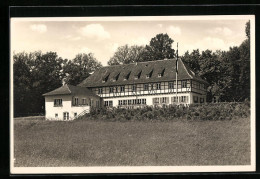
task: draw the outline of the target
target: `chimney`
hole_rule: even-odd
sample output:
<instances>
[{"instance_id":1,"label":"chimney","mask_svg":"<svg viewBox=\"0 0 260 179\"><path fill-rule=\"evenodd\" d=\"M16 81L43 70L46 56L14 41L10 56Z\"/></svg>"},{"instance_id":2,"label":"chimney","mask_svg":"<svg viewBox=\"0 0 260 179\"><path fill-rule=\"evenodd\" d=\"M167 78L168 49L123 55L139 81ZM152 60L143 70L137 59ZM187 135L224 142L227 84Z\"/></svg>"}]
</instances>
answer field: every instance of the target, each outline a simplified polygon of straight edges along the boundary
<instances>
[{"instance_id":1,"label":"chimney","mask_svg":"<svg viewBox=\"0 0 260 179\"><path fill-rule=\"evenodd\" d=\"M62 85L64 86L66 83L64 77L62 80Z\"/></svg>"}]
</instances>

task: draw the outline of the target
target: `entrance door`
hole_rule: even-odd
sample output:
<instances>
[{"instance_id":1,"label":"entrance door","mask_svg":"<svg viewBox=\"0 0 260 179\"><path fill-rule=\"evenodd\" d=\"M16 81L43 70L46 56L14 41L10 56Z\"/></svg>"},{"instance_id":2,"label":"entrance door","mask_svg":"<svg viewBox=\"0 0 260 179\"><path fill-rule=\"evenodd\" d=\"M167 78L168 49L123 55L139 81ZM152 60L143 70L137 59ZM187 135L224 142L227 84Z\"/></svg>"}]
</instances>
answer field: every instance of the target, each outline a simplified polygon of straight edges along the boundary
<instances>
[{"instance_id":1,"label":"entrance door","mask_svg":"<svg viewBox=\"0 0 260 179\"><path fill-rule=\"evenodd\" d=\"M63 115L63 120L69 120L69 113L68 112L64 112Z\"/></svg>"}]
</instances>

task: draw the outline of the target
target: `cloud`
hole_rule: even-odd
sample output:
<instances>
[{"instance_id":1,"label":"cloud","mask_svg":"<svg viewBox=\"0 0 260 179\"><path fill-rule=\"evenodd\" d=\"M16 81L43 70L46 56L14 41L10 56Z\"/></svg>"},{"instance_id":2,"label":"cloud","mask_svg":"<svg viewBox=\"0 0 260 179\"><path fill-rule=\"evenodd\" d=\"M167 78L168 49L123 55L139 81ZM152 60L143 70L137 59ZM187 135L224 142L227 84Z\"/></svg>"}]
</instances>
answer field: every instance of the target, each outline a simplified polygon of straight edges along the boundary
<instances>
[{"instance_id":1,"label":"cloud","mask_svg":"<svg viewBox=\"0 0 260 179\"><path fill-rule=\"evenodd\" d=\"M181 35L181 28L177 26L176 27L174 26L169 26L166 30L166 31L170 37L171 35L172 37L177 35Z\"/></svg>"},{"instance_id":2,"label":"cloud","mask_svg":"<svg viewBox=\"0 0 260 179\"><path fill-rule=\"evenodd\" d=\"M77 36L76 37L71 35L67 35L63 37L60 39L65 39L73 41L77 41L83 39L81 37Z\"/></svg>"},{"instance_id":3,"label":"cloud","mask_svg":"<svg viewBox=\"0 0 260 179\"><path fill-rule=\"evenodd\" d=\"M34 31L41 33L45 33L47 30L47 26L43 24L34 24L29 27Z\"/></svg>"},{"instance_id":4,"label":"cloud","mask_svg":"<svg viewBox=\"0 0 260 179\"><path fill-rule=\"evenodd\" d=\"M113 52L114 52L118 49L119 45L118 43L112 43L109 47L110 51Z\"/></svg>"},{"instance_id":5,"label":"cloud","mask_svg":"<svg viewBox=\"0 0 260 179\"><path fill-rule=\"evenodd\" d=\"M80 48L78 52L79 53L87 53L85 54L90 53L94 53L90 51L92 50L91 49L87 47L84 47L84 46Z\"/></svg>"},{"instance_id":6,"label":"cloud","mask_svg":"<svg viewBox=\"0 0 260 179\"><path fill-rule=\"evenodd\" d=\"M132 39L129 43L129 45L145 45L149 44L149 40L147 38L143 37L139 37L135 39Z\"/></svg>"},{"instance_id":7,"label":"cloud","mask_svg":"<svg viewBox=\"0 0 260 179\"><path fill-rule=\"evenodd\" d=\"M102 40L110 38L110 36L109 32L105 31L104 27L102 25L98 24L90 24L85 26L80 29L80 33L84 36L88 38L93 38L98 40Z\"/></svg>"},{"instance_id":8,"label":"cloud","mask_svg":"<svg viewBox=\"0 0 260 179\"><path fill-rule=\"evenodd\" d=\"M157 24L158 27L162 28L163 25L161 24Z\"/></svg>"},{"instance_id":9,"label":"cloud","mask_svg":"<svg viewBox=\"0 0 260 179\"><path fill-rule=\"evenodd\" d=\"M210 33L213 34L221 34L227 36L233 35L232 34L232 30L226 27L217 27L215 28L210 30Z\"/></svg>"},{"instance_id":10,"label":"cloud","mask_svg":"<svg viewBox=\"0 0 260 179\"><path fill-rule=\"evenodd\" d=\"M199 49L201 51L206 50L208 49L213 51L220 50L229 50L229 47L232 47L236 45L238 45L233 42L226 42L222 39L220 38L210 37L206 37L194 43L186 44L179 48L180 54L180 55L187 51L191 52L196 49Z\"/></svg>"}]
</instances>

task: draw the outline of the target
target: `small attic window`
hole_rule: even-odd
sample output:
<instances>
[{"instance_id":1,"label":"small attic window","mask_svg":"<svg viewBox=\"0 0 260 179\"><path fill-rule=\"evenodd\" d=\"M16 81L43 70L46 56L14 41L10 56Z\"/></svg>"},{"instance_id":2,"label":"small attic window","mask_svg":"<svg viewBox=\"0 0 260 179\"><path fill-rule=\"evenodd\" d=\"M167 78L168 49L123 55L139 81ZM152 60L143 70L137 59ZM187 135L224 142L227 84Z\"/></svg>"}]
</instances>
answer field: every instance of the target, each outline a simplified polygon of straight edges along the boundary
<instances>
[{"instance_id":1,"label":"small attic window","mask_svg":"<svg viewBox=\"0 0 260 179\"><path fill-rule=\"evenodd\" d=\"M110 74L106 75L102 80L102 83L105 83L107 81Z\"/></svg>"},{"instance_id":2,"label":"small attic window","mask_svg":"<svg viewBox=\"0 0 260 179\"><path fill-rule=\"evenodd\" d=\"M139 79L141 75L141 72L143 71L140 71L136 76L135 74L135 79Z\"/></svg>"},{"instance_id":3,"label":"small attic window","mask_svg":"<svg viewBox=\"0 0 260 179\"><path fill-rule=\"evenodd\" d=\"M124 77L124 81L128 80L130 75L131 71Z\"/></svg>"},{"instance_id":4,"label":"small attic window","mask_svg":"<svg viewBox=\"0 0 260 179\"><path fill-rule=\"evenodd\" d=\"M153 70L153 68L147 75L146 73L146 78L150 78L152 76Z\"/></svg>"},{"instance_id":5,"label":"small attic window","mask_svg":"<svg viewBox=\"0 0 260 179\"><path fill-rule=\"evenodd\" d=\"M166 68L162 69L162 71L158 73L158 77L162 77L164 74L165 69Z\"/></svg>"},{"instance_id":6,"label":"small attic window","mask_svg":"<svg viewBox=\"0 0 260 179\"><path fill-rule=\"evenodd\" d=\"M114 82L118 80L120 73L119 73L111 80Z\"/></svg>"}]
</instances>

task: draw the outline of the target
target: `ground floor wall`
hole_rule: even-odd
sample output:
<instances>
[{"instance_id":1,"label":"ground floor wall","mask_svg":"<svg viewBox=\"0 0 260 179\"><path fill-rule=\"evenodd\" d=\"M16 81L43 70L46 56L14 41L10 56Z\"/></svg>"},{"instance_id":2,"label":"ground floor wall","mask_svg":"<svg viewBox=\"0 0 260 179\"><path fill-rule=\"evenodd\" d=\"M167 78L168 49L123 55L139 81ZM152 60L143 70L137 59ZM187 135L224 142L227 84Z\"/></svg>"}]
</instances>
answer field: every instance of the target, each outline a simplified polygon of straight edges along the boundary
<instances>
[{"instance_id":1,"label":"ground floor wall","mask_svg":"<svg viewBox=\"0 0 260 179\"><path fill-rule=\"evenodd\" d=\"M177 105L182 104L189 105L187 104L200 103L205 103L206 101L206 95L203 95L195 93L190 92L188 93L178 93L176 96L176 93L168 94L145 95L135 96L127 97L129 96L123 97L122 97L103 98L104 102L104 105L110 107L116 107L121 106L119 107L132 106L136 106L155 105L166 105L175 104Z\"/></svg>"},{"instance_id":2,"label":"ground floor wall","mask_svg":"<svg viewBox=\"0 0 260 179\"><path fill-rule=\"evenodd\" d=\"M83 112L84 112L88 113L90 110L90 106L88 105L83 105L73 106L72 103L72 96L66 95L61 95L59 96L51 96L45 97L45 115L47 120L72 120ZM54 99L62 99L62 104L60 105L54 105Z\"/></svg>"}]
</instances>

